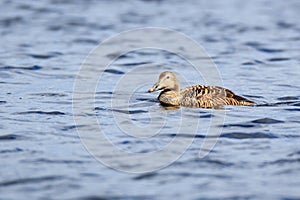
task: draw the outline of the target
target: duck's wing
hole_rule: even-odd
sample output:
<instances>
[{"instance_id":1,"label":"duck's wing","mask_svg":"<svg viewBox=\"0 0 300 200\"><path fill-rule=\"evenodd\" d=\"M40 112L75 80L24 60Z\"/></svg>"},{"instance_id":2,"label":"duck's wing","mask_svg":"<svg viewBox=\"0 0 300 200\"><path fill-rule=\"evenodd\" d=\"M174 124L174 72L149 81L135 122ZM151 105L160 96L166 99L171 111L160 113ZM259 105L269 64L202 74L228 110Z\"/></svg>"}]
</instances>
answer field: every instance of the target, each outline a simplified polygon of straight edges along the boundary
<instances>
[{"instance_id":1,"label":"duck's wing","mask_svg":"<svg viewBox=\"0 0 300 200\"><path fill-rule=\"evenodd\" d=\"M225 88L220 87L216 86L194 85L195 86L190 86L185 88L181 90L181 97L182 97L181 101L182 105L186 106L195 107L210 108L214 108L219 107L223 105L253 105L254 103L244 98L234 94L233 92Z\"/></svg>"},{"instance_id":2,"label":"duck's wing","mask_svg":"<svg viewBox=\"0 0 300 200\"><path fill-rule=\"evenodd\" d=\"M243 97L239 96L235 94L231 91L229 89L223 88L224 89L226 94L226 98L225 101L226 101L226 105L238 105L247 106L254 105L254 102L247 99Z\"/></svg>"}]
</instances>

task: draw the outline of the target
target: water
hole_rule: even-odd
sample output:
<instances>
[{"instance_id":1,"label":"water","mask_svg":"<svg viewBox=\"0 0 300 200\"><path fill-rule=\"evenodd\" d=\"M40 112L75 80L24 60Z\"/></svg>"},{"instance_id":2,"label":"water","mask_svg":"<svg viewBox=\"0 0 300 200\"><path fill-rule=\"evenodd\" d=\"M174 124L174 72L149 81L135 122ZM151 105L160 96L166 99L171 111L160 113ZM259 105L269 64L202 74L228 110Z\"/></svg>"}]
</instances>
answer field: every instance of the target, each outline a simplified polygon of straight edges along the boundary
<instances>
[{"instance_id":1,"label":"water","mask_svg":"<svg viewBox=\"0 0 300 200\"><path fill-rule=\"evenodd\" d=\"M300 87L299 48L300 44L299 1L293 1L208 1L159 1L58 1L54 0L36 1L11 1L7 0L0 3L1 50L0 59L0 159L0 199L203 199L299 199L300 143L299 135ZM124 30L144 26L157 26L170 28L185 33L201 44L207 51L217 65L222 77L225 87L258 103L256 107L225 107L226 116L224 124L219 124L223 131L214 149L203 159L197 158L201 144L205 138L209 121L218 115L215 111L204 109L182 109L170 111L164 111L155 100L157 94L144 93L156 80L146 83L133 94L129 111L122 106L112 111L107 102L114 93L110 87L132 68L146 65L157 66L156 71L146 71L144 75L156 77L162 70L175 70L183 73L193 83L203 83L203 79L188 72L188 63L172 54L157 50L133 52L118 59L104 74L106 82L97 88L95 111L99 119L107 119L100 124L109 136L120 148L134 152L150 152L160 148L174 138L174 124L178 124L182 112L185 112L184 118L192 121L200 118L200 127L192 145L181 158L166 168L146 174L131 174L119 172L106 167L98 162L86 151L76 131L72 108L73 83L83 60L98 43L110 36ZM168 120L164 135L154 137L150 140L133 139L121 133L113 124L112 113L119 113L130 118L141 127L149 122L149 113L153 113L158 119L168 116ZM188 134L178 134L183 141L189 138ZM136 81L136 77L132 76L132 81Z\"/></svg>"}]
</instances>

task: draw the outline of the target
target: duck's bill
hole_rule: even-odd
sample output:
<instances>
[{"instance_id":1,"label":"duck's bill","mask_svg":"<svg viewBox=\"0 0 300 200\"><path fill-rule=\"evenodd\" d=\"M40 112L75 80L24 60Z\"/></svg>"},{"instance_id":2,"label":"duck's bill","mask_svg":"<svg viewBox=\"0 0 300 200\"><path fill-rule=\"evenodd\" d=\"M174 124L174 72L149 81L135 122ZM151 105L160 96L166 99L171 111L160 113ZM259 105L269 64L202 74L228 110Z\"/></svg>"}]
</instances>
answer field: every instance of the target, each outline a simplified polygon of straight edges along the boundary
<instances>
[{"instance_id":1,"label":"duck's bill","mask_svg":"<svg viewBox=\"0 0 300 200\"><path fill-rule=\"evenodd\" d=\"M147 91L150 93L158 90L158 83L157 83L153 85L152 88L151 88Z\"/></svg>"},{"instance_id":2,"label":"duck's bill","mask_svg":"<svg viewBox=\"0 0 300 200\"><path fill-rule=\"evenodd\" d=\"M147 91L150 93L155 91L154 88L151 88Z\"/></svg>"}]
</instances>

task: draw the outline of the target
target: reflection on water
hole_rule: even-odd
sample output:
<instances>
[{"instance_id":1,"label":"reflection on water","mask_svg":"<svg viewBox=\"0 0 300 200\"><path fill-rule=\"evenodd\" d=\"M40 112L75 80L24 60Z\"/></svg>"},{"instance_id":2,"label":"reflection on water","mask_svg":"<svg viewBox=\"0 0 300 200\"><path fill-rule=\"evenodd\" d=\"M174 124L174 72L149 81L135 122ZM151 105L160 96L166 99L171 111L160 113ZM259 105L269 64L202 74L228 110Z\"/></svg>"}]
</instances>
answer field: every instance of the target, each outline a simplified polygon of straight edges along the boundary
<instances>
[{"instance_id":1,"label":"reflection on water","mask_svg":"<svg viewBox=\"0 0 300 200\"><path fill-rule=\"evenodd\" d=\"M0 6L1 45L0 64L0 160L0 191L2 199L19 199L24 197L34 199L168 199L172 198L189 199L296 199L300 197L299 188L299 165L300 153L299 144L300 112L299 49L300 41L299 2L295 0L286 2L274 1L257 1L241 2L236 0L222 1L175 1L171 4L166 0L148 1L65 1L48 0L44 1L1 1ZM204 83L204 79L191 72L192 67L184 60L173 54L158 50L140 50L123 55L104 71L104 81L100 81L95 96L95 113L108 137L123 150L145 153L157 150L176 137L184 141L192 138L194 142L181 158L170 166L161 170L144 174L131 174L121 173L106 167L95 160L86 150L78 137L73 119L72 108L73 83L83 60L96 45L108 37L121 31L142 26L159 26L171 28L182 32L190 36L206 48L220 71L225 86L259 104L252 107L238 107L226 106L223 110L197 109L183 108L172 110L161 107L156 99L157 94L148 94L147 90L160 72L167 70L179 72L189 80L182 80L182 87L189 84ZM152 67L158 71L145 70L142 75L155 78L136 89L130 100L128 109L121 105L113 108L108 104L111 98L127 95L113 91L114 83L131 70L143 66ZM114 115L120 116L123 124L133 123L142 127L150 123L150 112L153 116L154 123L159 124L162 120L166 120L166 125L162 134L154 135L151 140L136 138L124 134L114 125ZM217 135L206 135L210 121L219 116L218 112L226 112L225 123L214 125L223 130L217 144L207 157L200 160L197 156L204 139L215 139ZM187 121L199 120L197 135L187 132L174 134L182 116ZM138 81L139 76L132 76L132 81ZM79 124L84 127L89 124Z\"/></svg>"}]
</instances>

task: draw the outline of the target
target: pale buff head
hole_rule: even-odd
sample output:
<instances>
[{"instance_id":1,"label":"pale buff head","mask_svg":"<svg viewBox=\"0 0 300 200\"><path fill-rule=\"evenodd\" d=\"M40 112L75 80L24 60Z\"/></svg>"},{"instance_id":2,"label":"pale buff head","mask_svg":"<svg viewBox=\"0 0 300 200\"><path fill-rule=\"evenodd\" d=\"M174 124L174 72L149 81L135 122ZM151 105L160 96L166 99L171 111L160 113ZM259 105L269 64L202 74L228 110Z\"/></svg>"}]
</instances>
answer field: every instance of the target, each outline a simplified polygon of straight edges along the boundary
<instances>
[{"instance_id":1,"label":"pale buff head","mask_svg":"<svg viewBox=\"0 0 300 200\"><path fill-rule=\"evenodd\" d=\"M152 92L160 90L170 90L178 92L179 90L179 82L176 76L173 72L168 71L164 71L166 72L161 73L159 77L159 79L157 83L153 85L153 87L148 90L148 92Z\"/></svg>"}]
</instances>

